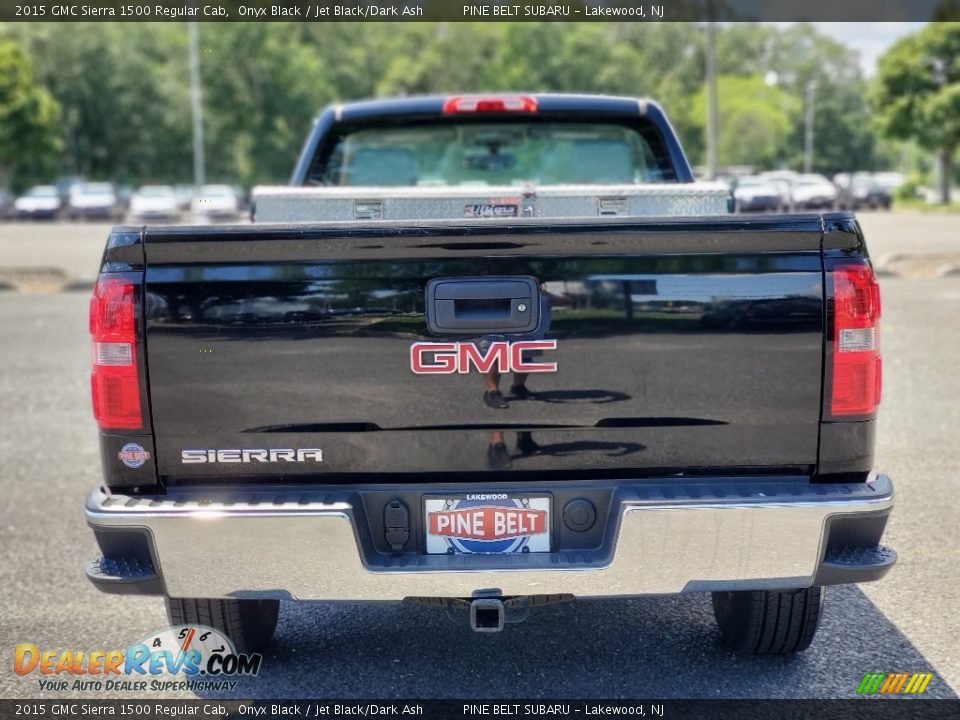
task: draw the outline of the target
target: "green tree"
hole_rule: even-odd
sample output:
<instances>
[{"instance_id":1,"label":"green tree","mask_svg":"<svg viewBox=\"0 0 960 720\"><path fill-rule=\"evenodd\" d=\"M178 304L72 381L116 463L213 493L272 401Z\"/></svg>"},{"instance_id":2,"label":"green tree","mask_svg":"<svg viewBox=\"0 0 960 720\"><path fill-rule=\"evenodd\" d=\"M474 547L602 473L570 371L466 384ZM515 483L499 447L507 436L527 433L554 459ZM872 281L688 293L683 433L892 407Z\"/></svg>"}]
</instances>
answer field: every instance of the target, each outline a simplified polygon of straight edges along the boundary
<instances>
[{"instance_id":1,"label":"green tree","mask_svg":"<svg viewBox=\"0 0 960 720\"><path fill-rule=\"evenodd\" d=\"M767 84L762 77L740 77L727 75L719 77L717 82L719 102L718 163L722 165L748 165L762 170L776 166L780 160L791 129L791 118L797 110L796 100L778 87ZM695 97L692 104L692 114L701 131L705 122L707 101L705 87Z\"/></svg>"},{"instance_id":2,"label":"green tree","mask_svg":"<svg viewBox=\"0 0 960 720\"><path fill-rule=\"evenodd\" d=\"M798 24L771 35L766 51L769 68L777 78L782 88L797 98L799 104L793 118L793 127L788 141L789 153L787 165L802 168L805 124L804 103L808 84L815 84L815 98L813 170L830 175L838 172L878 169L875 147L876 131L872 114L866 100L866 85L857 54L847 46L820 34L813 25Z\"/></svg>"},{"instance_id":3,"label":"green tree","mask_svg":"<svg viewBox=\"0 0 960 720\"><path fill-rule=\"evenodd\" d=\"M225 32L213 24L200 26L200 45L205 51L202 55L208 177L213 181L236 181L248 185L258 182L283 182L288 178L312 119L323 105L338 99L336 89L327 79L328 69L333 66L329 48L298 23L238 23ZM327 39L337 31L336 23L325 27Z\"/></svg>"},{"instance_id":4,"label":"green tree","mask_svg":"<svg viewBox=\"0 0 960 720\"><path fill-rule=\"evenodd\" d=\"M50 161L55 158L59 149L59 107L48 91L35 83L33 68L24 50L19 44L9 40L2 40L0 44L0 187L8 186L16 173L20 173L24 176L17 184L22 185L26 179L34 179L38 173L49 167Z\"/></svg>"},{"instance_id":5,"label":"green tree","mask_svg":"<svg viewBox=\"0 0 960 720\"><path fill-rule=\"evenodd\" d=\"M940 165L940 201L949 204L953 156L960 141L960 23L931 23L922 30L897 42L879 61L877 78L873 88L872 99L883 133L892 138L916 141L921 147L938 153Z\"/></svg>"},{"instance_id":6,"label":"green tree","mask_svg":"<svg viewBox=\"0 0 960 720\"><path fill-rule=\"evenodd\" d=\"M858 57L851 49L819 33L814 25L800 23L784 28L753 23L734 23L723 27L718 35L717 50L718 73L732 75L759 76L791 96L790 132L783 139L779 164L797 169L803 166L805 119L805 102L808 84L815 85L813 170L827 174L854 170L873 170L878 161L875 147L876 133L870 109L865 99L866 87ZM725 101L721 94L720 105Z\"/></svg>"},{"instance_id":7,"label":"green tree","mask_svg":"<svg viewBox=\"0 0 960 720\"><path fill-rule=\"evenodd\" d=\"M200 29L207 167L211 181L254 183L286 180L315 113L328 102L377 96L488 91L596 92L655 98L663 105L693 162L703 157L703 126L704 38L702 27L681 23L241 23L203 24ZM192 177L190 104L185 23L0 23L0 34L21 42L35 66L37 83L48 88L63 110L60 130L64 149L61 171L130 182L184 182ZM817 82L815 167L822 172L873 168L878 155L859 64L849 49L820 35L813 26L778 27L753 23L732 23L718 27L717 64L720 76L730 77L720 94L721 121L734 123L725 133L728 159L800 166L803 148L803 97L807 82ZM761 145L754 149L741 147L731 137L753 132ZM757 84L774 77L774 87Z\"/></svg>"},{"instance_id":8,"label":"green tree","mask_svg":"<svg viewBox=\"0 0 960 720\"><path fill-rule=\"evenodd\" d=\"M182 23L13 23L12 30L20 36L36 67L38 81L50 90L62 108L62 139L65 163L62 170L96 179L127 180L142 178L161 180L190 177L190 126L185 29Z\"/></svg>"}]
</instances>

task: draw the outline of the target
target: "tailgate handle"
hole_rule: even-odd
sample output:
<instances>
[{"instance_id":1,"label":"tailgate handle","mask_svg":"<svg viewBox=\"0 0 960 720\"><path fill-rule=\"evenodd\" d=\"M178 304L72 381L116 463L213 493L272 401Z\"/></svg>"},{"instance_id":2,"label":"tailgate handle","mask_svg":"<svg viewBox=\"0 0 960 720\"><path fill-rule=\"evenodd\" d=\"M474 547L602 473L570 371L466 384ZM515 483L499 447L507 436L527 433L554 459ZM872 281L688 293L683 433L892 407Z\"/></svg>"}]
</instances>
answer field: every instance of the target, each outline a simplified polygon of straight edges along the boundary
<instances>
[{"instance_id":1,"label":"tailgate handle","mask_svg":"<svg viewBox=\"0 0 960 720\"><path fill-rule=\"evenodd\" d=\"M539 325L540 291L538 282L531 277L486 278L440 278L429 281L426 290L426 311L428 328L433 334L444 335L455 334L459 335L507 333L511 334L531 332Z\"/></svg>"}]
</instances>

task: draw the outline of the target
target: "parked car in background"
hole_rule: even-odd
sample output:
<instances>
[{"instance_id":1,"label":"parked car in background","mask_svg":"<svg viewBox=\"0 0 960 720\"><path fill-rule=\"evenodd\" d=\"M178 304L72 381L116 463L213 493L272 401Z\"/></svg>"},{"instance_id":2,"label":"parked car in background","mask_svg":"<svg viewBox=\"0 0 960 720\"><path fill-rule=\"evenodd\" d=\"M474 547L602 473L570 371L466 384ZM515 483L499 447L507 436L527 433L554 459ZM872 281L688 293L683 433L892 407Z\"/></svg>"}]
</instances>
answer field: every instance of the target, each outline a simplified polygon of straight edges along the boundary
<instances>
[{"instance_id":1,"label":"parked car in background","mask_svg":"<svg viewBox=\"0 0 960 720\"><path fill-rule=\"evenodd\" d=\"M865 207L873 209L881 209L889 210L892 205L892 195L890 191L878 183L872 178L866 178L854 179L852 188L853 202L852 209L859 209Z\"/></svg>"},{"instance_id":2,"label":"parked car in background","mask_svg":"<svg viewBox=\"0 0 960 720\"><path fill-rule=\"evenodd\" d=\"M70 219L115 219L120 216L121 210L113 184L105 182L94 182L78 184L70 189L67 213Z\"/></svg>"},{"instance_id":3,"label":"parked car in background","mask_svg":"<svg viewBox=\"0 0 960 720\"><path fill-rule=\"evenodd\" d=\"M14 216L19 219L56 219L60 214L63 207L57 187L53 185L43 185L33 187L15 201L14 206Z\"/></svg>"},{"instance_id":4,"label":"parked car in background","mask_svg":"<svg viewBox=\"0 0 960 720\"><path fill-rule=\"evenodd\" d=\"M63 176L54 180L53 183L55 185L63 207L67 206L71 190L75 187L86 182L85 178L78 176Z\"/></svg>"},{"instance_id":5,"label":"parked car in background","mask_svg":"<svg viewBox=\"0 0 960 720\"><path fill-rule=\"evenodd\" d=\"M126 214L129 210L131 200L134 192L131 186L124 184L115 185L115 193L117 197L118 210L121 214Z\"/></svg>"},{"instance_id":6,"label":"parked car in background","mask_svg":"<svg viewBox=\"0 0 960 720\"><path fill-rule=\"evenodd\" d=\"M761 173L759 177L772 184L778 191L780 198L780 206L782 210L789 211L794 208L793 191L793 184L798 176L798 174L789 170L780 170Z\"/></svg>"},{"instance_id":7,"label":"parked car in background","mask_svg":"<svg viewBox=\"0 0 960 720\"><path fill-rule=\"evenodd\" d=\"M831 209L838 203L838 191L831 181L822 175L816 174L801 174L792 183L792 203L794 209Z\"/></svg>"},{"instance_id":8,"label":"parked car in background","mask_svg":"<svg viewBox=\"0 0 960 720\"><path fill-rule=\"evenodd\" d=\"M733 186L734 208L736 212L778 211L783 205L779 189L772 182L757 176L747 176L736 179Z\"/></svg>"},{"instance_id":9,"label":"parked car in background","mask_svg":"<svg viewBox=\"0 0 960 720\"><path fill-rule=\"evenodd\" d=\"M190 209L194 193L194 188L190 185L179 184L174 186L174 189L177 199L178 206L181 211L189 211Z\"/></svg>"},{"instance_id":10,"label":"parked car in background","mask_svg":"<svg viewBox=\"0 0 960 720\"><path fill-rule=\"evenodd\" d=\"M142 187L133 194L130 200L129 215L132 220L155 220L168 221L177 219L180 215L180 208L176 192L172 186L160 185L148 185Z\"/></svg>"},{"instance_id":11,"label":"parked car in background","mask_svg":"<svg viewBox=\"0 0 960 720\"><path fill-rule=\"evenodd\" d=\"M235 184L232 188L238 200L238 209L242 211L248 207L248 192L241 186Z\"/></svg>"},{"instance_id":12,"label":"parked car in background","mask_svg":"<svg viewBox=\"0 0 960 720\"><path fill-rule=\"evenodd\" d=\"M234 188L228 185L204 185L194 197L191 203L191 212L196 216L213 220L219 220L236 219L240 210L240 203Z\"/></svg>"},{"instance_id":13,"label":"parked car in background","mask_svg":"<svg viewBox=\"0 0 960 720\"><path fill-rule=\"evenodd\" d=\"M892 196L891 192L878 183L872 174L864 172L851 174L842 173L833 178L838 191L838 199L837 203L840 209L860 209L864 208L873 209L889 209L892 205Z\"/></svg>"},{"instance_id":14,"label":"parked car in background","mask_svg":"<svg viewBox=\"0 0 960 720\"><path fill-rule=\"evenodd\" d=\"M10 191L4 189L0 189L0 219L8 219L13 216L14 209L15 197Z\"/></svg>"}]
</instances>

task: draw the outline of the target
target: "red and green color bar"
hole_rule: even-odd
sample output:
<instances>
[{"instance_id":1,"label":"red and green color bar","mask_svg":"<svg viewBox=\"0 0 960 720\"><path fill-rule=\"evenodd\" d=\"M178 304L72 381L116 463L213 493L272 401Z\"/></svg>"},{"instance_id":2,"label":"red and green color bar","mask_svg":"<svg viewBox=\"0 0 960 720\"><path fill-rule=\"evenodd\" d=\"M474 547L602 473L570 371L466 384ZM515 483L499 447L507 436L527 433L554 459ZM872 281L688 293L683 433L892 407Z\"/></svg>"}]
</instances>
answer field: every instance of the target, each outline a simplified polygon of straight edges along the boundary
<instances>
[{"instance_id":1,"label":"red and green color bar","mask_svg":"<svg viewBox=\"0 0 960 720\"><path fill-rule=\"evenodd\" d=\"M857 694L873 694L877 693L890 694L916 694L923 693L932 679L932 673L867 673L856 690Z\"/></svg>"}]
</instances>

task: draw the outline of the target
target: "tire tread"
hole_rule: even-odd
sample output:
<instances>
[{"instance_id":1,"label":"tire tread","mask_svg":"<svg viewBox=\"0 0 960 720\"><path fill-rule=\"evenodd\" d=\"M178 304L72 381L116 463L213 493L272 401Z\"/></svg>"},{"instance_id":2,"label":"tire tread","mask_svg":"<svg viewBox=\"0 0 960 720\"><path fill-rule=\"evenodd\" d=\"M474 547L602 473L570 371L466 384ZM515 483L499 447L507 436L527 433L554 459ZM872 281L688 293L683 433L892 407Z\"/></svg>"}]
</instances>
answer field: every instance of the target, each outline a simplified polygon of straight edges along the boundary
<instances>
[{"instance_id":1,"label":"tire tread","mask_svg":"<svg viewBox=\"0 0 960 720\"><path fill-rule=\"evenodd\" d=\"M777 591L764 590L756 591L742 591L713 594L714 611L725 644L735 651L756 655L786 655L804 650L810 645L820 621L824 599L824 590L821 586L808 588Z\"/></svg>"},{"instance_id":2,"label":"tire tread","mask_svg":"<svg viewBox=\"0 0 960 720\"><path fill-rule=\"evenodd\" d=\"M271 600L185 598L167 598L166 602L167 612L171 625L186 625L195 624L208 626L224 633L233 643L236 650L242 653L253 652L265 647L272 637L276 627L279 609L279 601Z\"/></svg>"}]
</instances>

